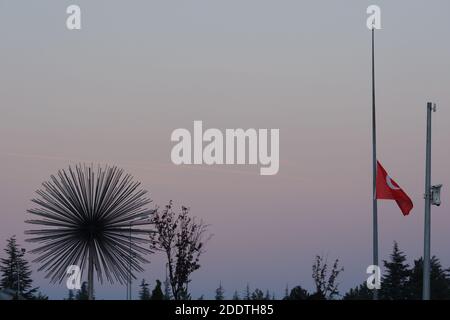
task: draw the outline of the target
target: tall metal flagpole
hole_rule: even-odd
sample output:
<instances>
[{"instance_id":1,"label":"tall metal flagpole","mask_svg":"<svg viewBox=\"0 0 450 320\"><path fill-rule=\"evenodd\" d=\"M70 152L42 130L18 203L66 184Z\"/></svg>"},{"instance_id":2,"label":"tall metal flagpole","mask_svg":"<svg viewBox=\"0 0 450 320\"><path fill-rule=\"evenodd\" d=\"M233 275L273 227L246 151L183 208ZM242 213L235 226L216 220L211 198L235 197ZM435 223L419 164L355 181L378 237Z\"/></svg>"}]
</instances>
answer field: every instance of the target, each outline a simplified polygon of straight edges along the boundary
<instances>
[{"instance_id":1,"label":"tall metal flagpole","mask_svg":"<svg viewBox=\"0 0 450 320\"><path fill-rule=\"evenodd\" d=\"M431 189L431 129L432 111L435 111L435 108L432 103L427 103L427 126L426 149L426 163L425 186L425 212L424 235L424 249L423 272L423 300L430 300L430 253L431 231L431 217L430 213L431 209L431 198L432 194Z\"/></svg>"},{"instance_id":2,"label":"tall metal flagpole","mask_svg":"<svg viewBox=\"0 0 450 320\"><path fill-rule=\"evenodd\" d=\"M376 187L377 159L376 150L376 120L375 85L375 26L372 26L372 133L373 155L373 194L372 192L373 198L373 265L378 266L378 219L377 210ZM373 289L373 299L376 300L378 299L378 293L377 289Z\"/></svg>"}]
</instances>

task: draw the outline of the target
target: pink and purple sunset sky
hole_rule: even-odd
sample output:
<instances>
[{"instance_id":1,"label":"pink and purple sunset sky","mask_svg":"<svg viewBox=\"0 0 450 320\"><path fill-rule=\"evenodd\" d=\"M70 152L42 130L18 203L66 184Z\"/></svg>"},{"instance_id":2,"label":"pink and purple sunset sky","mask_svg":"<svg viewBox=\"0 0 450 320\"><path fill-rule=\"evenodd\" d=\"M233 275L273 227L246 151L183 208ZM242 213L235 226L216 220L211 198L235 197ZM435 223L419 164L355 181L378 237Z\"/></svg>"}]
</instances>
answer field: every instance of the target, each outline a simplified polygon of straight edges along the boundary
<instances>
[{"instance_id":1,"label":"pink and purple sunset sky","mask_svg":"<svg viewBox=\"0 0 450 320\"><path fill-rule=\"evenodd\" d=\"M0 0L0 248L12 234L29 250L33 247L24 243L28 209L37 189L57 170L80 162L118 165L142 182L156 205L163 206L172 198L177 206L189 206L193 214L208 223L213 236L190 285L193 297L212 297L221 280L229 298L235 290L243 291L247 283L253 288L268 289L280 299L287 284L312 289L311 267L315 254L328 255L329 259L339 258L345 270L340 279L342 293L364 281L372 253L370 32L366 26L366 7L376 3L382 10L382 30L377 32L377 87L378 157L386 169L411 197L415 206L410 216L404 218L394 201L379 202L380 258L387 259L395 239L410 259L419 257L423 250L423 234L426 101L438 103L438 112L433 115L433 184L444 183L442 207L432 209L432 253L440 258L445 267L450 267L450 148L450 18L450 3L445 0L421 1L287 1L250 0L214 1L199 0L185 1L48 1ZM170 160L171 132L178 127L192 130L193 120L202 120L205 128L280 128L280 170L277 176L260 176L258 166L174 166ZM165 263L162 254L156 254L138 279L146 278L153 287L155 279L164 279ZM65 285L51 285L33 264L35 282L50 298L59 299L67 295ZM82 9L82 31L67 31L65 24L67 7L76 2ZM107 284L95 287L97 298L125 299L125 287Z\"/></svg>"}]
</instances>

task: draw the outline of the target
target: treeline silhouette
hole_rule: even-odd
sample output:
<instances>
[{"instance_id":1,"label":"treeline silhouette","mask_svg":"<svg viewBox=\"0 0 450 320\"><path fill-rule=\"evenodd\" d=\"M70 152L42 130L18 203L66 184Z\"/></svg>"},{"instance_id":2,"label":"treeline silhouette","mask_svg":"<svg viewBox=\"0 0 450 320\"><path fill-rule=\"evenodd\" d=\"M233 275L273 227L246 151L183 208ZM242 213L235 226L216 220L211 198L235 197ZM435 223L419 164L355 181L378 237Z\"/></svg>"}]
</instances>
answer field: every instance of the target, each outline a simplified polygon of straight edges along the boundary
<instances>
[{"instance_id":1,"label":"treeline silhouette","mask_svg":"<svg viewBox=\"0 0 450 320\"><path fill-rule=\"evenodd\" d=\"M314 283L315 290L311 292L299 285L289 290L287 285L283 297L276 297L274 293L269 290L263 291L257 288L252 291L248 284L241 295L236 289L230 297L226 297L224 288L221 282L215 292L214 299L219 300L231 299L236 300L321 300L339 299L348 300L371 300L374 292L368 288L365 282L343 294L340 293L338 280L339 274L345 270L340 267L338 258L330 267L322 256L316 256L312 269L312 279ZM381 288L379 292L379 299L386 300L420 300L422 296L423 258L414 259L412 266L407 263L407 257L399 248L398 243L394 242L393 249L388 260L383 260L384 272L381 279ZM431 300L450 300L450 269L445 269L437 257L433 256L431 260ZM140 299L147 300L141 289ZM167 295L162 299L171 299ZM199 299L203 299L202 295Z\"/></svg>"},{"instance_id":2,"label":"treeline silhouette","mask_svg":"<svg viewBox=\"0 0 450 320\"><path fill-rule=\"evenodd\" d=\"M384 300L420 300L422 297L423 271L423 259L419 258L414 260L411 266L407 263L407 257L399 248L398 243L394 241L393 250L388 261L383 261L385 271L381 280L380 298ZM450 299L450 269L442 266L440 260L434 255L431 260L431 274L430 278L431 288L431 300L446 300ZM368 289L365 282L357 287L350 290L344 295L343 299L348 300L361 300L370 299L372 295L372 291Z\"/></svg>"},{"instance_id":3,"label":"treeline silhouette","mask_svg":"<svg viewBox=\"0 0 450 320\"><path fill-rule=\"evenodd\" d=\"M339 276L344 270L337 259L330 265L323 256L316 256L313 263L311 275L315 290L311 292L299 285L294 286L291 290L287 285L283 297L277 297L271 290L262 290L258 288L251 290L248 283L243 291L233 290L231 295L227 296L225 289L221 281L213 294L215 300L274 300L278 299L289 300L371 300L373 293L364 282L344 294L339 291ZM379 292L379 298L385 300L419 300L422 296L422 274L423 262L422 258L415 259L410 267L406 256L395 242L388 260L383 261L384 271L381 280L381 288ZM8 239L4 251L6 256L0 260L0 291L12 293L12 299L49 299L37 287L33 287L32 273L29 263L25 258L26 252L17 243L15 236ZM180 252L176 250L171 260L173 269L172 280L169 271L164 282L157 280L153 287L143 278L136 296L141 300L186 300L193 299L188 290L189 276L191 272L200 268L199 259L200 255L196 255L187 257L191 264L187 264L183 261L178 262ZM172 236L178 239L173 246L186 253L186 246L178 242L182 240L197 243L197 248L189 254L195 253L203 247L198 245L203 242L189 236L200 230L192 227L195 220L189 218L187 208L183 208L179 214L175 214L170 203L162 212L159 218L161 224L164 219L169 219L171 228L176 229L180 226L185 229L180 239L176 233ZM434 256L431 261L431 299L440 300L450 299L450 269L443 267L439 259ZM89 300L87 281L83 282L80 290L70 290L65 300ZM192 266L188 274L184 273L182 280L177 273L186 265ZM173 289L179 288L178 296L174 296ZM196 299L205 299L203 295ZM171 238L168 234L164 236Z\"/></svg>"}]
</instances>

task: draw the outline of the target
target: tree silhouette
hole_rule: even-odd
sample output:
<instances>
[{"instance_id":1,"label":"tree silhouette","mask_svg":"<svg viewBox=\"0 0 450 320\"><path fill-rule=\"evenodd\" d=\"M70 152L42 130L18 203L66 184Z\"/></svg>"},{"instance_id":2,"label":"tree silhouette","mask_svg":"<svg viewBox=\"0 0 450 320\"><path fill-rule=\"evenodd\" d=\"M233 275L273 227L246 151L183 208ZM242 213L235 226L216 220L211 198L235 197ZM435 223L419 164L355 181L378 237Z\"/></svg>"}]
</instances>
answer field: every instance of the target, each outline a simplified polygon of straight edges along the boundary
<instances>
[{"instance_id":1,"label":"tree silhouette","mask_svg":"<svg viewBox=\"0 0 450 320\"><path fill-rule=\"evenodd\" d=\"M384 265L386 272L382 279L382 285L380 290L382 299L393 300L402 300L408 298L408 292L407 285L410 273L409 266L406 262L406 257L403 252L399 250L398 243L394 242L393 250L390 256L390 261L384 261Z\"/></svg>"},{"instance_id":2,"label":"tree silhouette","mask_svg":"<svg viewBox=\"0 0 450 320\"><path fill-rule=\"evenodd\" d=\"M312 268L313 272L312 275L316 288L316 292L309 297L314 300L333 299L334 297L339 295L337 279L339 275L344 269L338 266L340 260L336 259L330 271L328 269L327 259L325 259L321 256L317 255L314 264ZM329 271L331 273L328 275Z\"/></svg>"},{"instance_id":3,"label":"tree silhouette","mask_svg":"<svg viewBox=\"0 0 450 320\"><path fill-rule=\"evenodd\" d=\"M364 282L364 283L358 286L359 287L352 288L345 294L343 299L346 300L372 300L373 298L373 294L372 290L368 289L366 282Z\"/></svg>"},{"instance_id":4,"label":"tree silhouette","mask_svg":"<svg viewBox=\"0 0 450 320\"><path fill-rule=\"evenodd\" d=\"M25 249L20 248L16 241L15 235L7 240L7 245L4 250L6 254L5 258L0 259L0 283L1 287L10 289L15 292L15 298L17 299L21 297L27 299L33 299L38 288L32 288L32 284L31 271L28 261L24 259Z\"/></svg>"},{"instance_id":5,"label":"tree silhouette","mask_svg":"<svg viewBox=\"0 0 450 320\"><path fill-rule=\"evenodd\" d=\"M250 285L247 283L245 291L243 300L251 300L251 298Z\"/></svg>"},{"instance_id":6,"label":"tree silhouette","mask_svg":"<svg viewBox=\"0 0 450 320\"><path fill-rule=\"evenodd\" d=\"M215 300L224 300L225 298L224 294L225 292L224 288L223 287L221 281L219 285L219 286L215 291Z\"/></svg>"},{"instance_id":7,"label":"tree silhouette","mask_svg":"<svg viewBox=\"0 0 450 320\"><path fill-rule=\"evenodd\" d=\"M79 291L78 289L77 292L75 296L75 300L91 300L95 299L94 296L90 296L89 289L88 291L88 286L87 282L83 282Z\"/></svg>"},{"instance_id":8,"label":"tree silhouette","mask_svg":"<svg viewBox=\"0 0 450 320\"><path fill-rule=\"evenodd\" d=\"M171 300L172 296L170 290L170 283L168 275L166 273L166 277L164 283L163 282L164 288L164 300Z\"/></svg>"},{"instance_id":9,"label":"tree silhouette","mask_svg":"<svg viewBox=\"0 0 450 320\"><path fill-rule=\"evenodd\" d=\"M423 258L416 259L412 268L409 268L406 255L400 250L398 245L395 241L389 261L383 261L386 269L382 278L381 289L381 298L387 300L418 300L422 299L423 282ZM443 268L438 258L434 256L431 259L431 299L438 300L450 299L450 270ZM373 296L372 290L368 289L365 282L358 286L348 291L343 298L346 300L371 300Z\"/></svg>"},{"instance_id":10,"label":"tree silhouette","mask_svg":"<svg viewBox=\"0 0 450 320\"><path fill-rule=\"evenodd\" d=\"M140 182L134 182L132 176L114 166L99 167L95 170L92 165L79 165L58 171L56 176L52 175L49 181L43 183L42 188L36 192L39 197L31 201L38 206L26 211L38 218L26 220L28 224L39 225L41 229L26 231L26 234L34 236L26 241L43 244L30 252L40 255L34 261L42 264L38 270L45 270L52 283L62 282L66 275L66 268L71 265L78 265L84 273L87 266L89 299L93 299L93 275L95 269L98 279L102 284L104 275L111 284L115 280L122 284L131 278L135 278L133 271L144 271L140 264L148 262L142 255L153 252L148 246L150 242L148 238L149 230L140 228L151 223L142 219L149 218L154 211L145 207L152 201L144 195L148 192L140 188Z\"/></svg>"},{"instance_id":11,"label":"tree silhouette","mask_svg":"<svg viewBox=\"0 0 450 320\"><path fill-rule=\"evenodd\" d=\"M152 300L164 300L164 295L161 288L161 281L157 279L156 281L156 285L154 289L152 290L151 299Z\"/></svg>"},{"instance_id":12,"label":"tree silhouette","mask_svg":"<svg viewBox=\"0 0 450 320\"><path fill-rule=\"evenodd\" d=\"M289 300L289 289L288 284L286 284L285 291L284 295L283 300Z\"/></svg>"},{"instance_id":13,"label":"tree silhouette","mask_svg":"<svg viewBox=\"0 0 450 320\"><path fill-rule=\"evenodd\" d=\"M448 269L443 269L442 265L437 257L433 256L430 261L431 267L430 277L431 277L430 283L431 285L431 300L446 300L450 299L450 277ZM416 260L415 259L413 268L410 271L410 275L409 280L407 284L408 296L409 299L418 300L422 299L423 277L423 260L424 259L420 258Z\"/></svg>"},{"instance_id":14,"label":"tree silhouette","mask_svg":"<svg viewBox=\"0 0 450 320\"><path fill-rule=\"evenodd\" d=\"M39 291L36 295L33 296L32 300L48 300L48 296Z\"/></svg>"},{"instance_id":15,"label":"tree silhouette","mask_svg":"<svg viewBox=\"0 0 450 320\"><path fill-rule=\"evenodd\" d=\"M309 299L310 295L306 289L304 289L300 286L296 286L291 290L289 295L284 299L287 300L305 300Z\"/></svg>"},{"instance_id":16,"label":"tree silhouette","mask_svg":"<svg viewBox=\"0 0 450 320\"><path fill-rule=\"evenodd\" d=\"M70 289L68 291L68 295L66 299L64 300L71 300L69 301L75 300L75 297L74 290Z\"/></svg>"},{"instance_id":17,"label":"tree silhouette","mask_svg":"<svg viewBox=\"0 0 450 320\"><path fill-rule=\"evenodd\" d=\"M142 279L140 286L139 297L140 300L150 300L151 296L150 293L149 284L144 280L146 279Z\"/></svg>"},{"instance_id":18,"label":"tree silhouette","mask_svg":"<svg viewBox=\"0 0 450 320\"><path fill-rule=\"evenodd\" d=\"M257 288L256 288L252 294L251 295L251 300L264 300L264 295L263 291Z\"/></svg>"},{"instance_id":19,"label":"tree silhouette","mask_svg":"<svg viewBox=\"0 0 450 320\"><path fill-rule=\"evenodd\" d=\"M207 227L203 222L189 216L189 209L183 206L180 213L175 213L172 209L172 202L171 200L162 212L156 211L152 220L156 228L157 232L150 235L153 247L157 247L165 253L167 258L167 269L171 292L175 300L186 300L191 299L188 290L188 286L192 272L200 268L199 259L204 250L204 245L209 237L205 239Z\"/></svg>"}]
</instances>

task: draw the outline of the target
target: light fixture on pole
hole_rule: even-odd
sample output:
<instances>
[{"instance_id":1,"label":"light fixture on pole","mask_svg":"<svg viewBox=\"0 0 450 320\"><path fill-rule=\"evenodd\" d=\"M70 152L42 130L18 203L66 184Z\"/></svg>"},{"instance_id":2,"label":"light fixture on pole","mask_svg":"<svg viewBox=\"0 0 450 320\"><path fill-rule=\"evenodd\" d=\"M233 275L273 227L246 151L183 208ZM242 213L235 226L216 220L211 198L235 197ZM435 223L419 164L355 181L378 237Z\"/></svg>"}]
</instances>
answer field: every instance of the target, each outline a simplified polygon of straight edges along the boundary
<instances>
[{"instance_id":1,"label":"light fixture on pole","mask_svg":"<svg viewBox=\"0 0 450 320\"><path fill-rule=\"evenodd\" d=\"M440 206L441 204L441 200L440 196L442 187L442 184L440 184L431 187L431 204L436 206Z\"/></svg>"}]
</instances>

